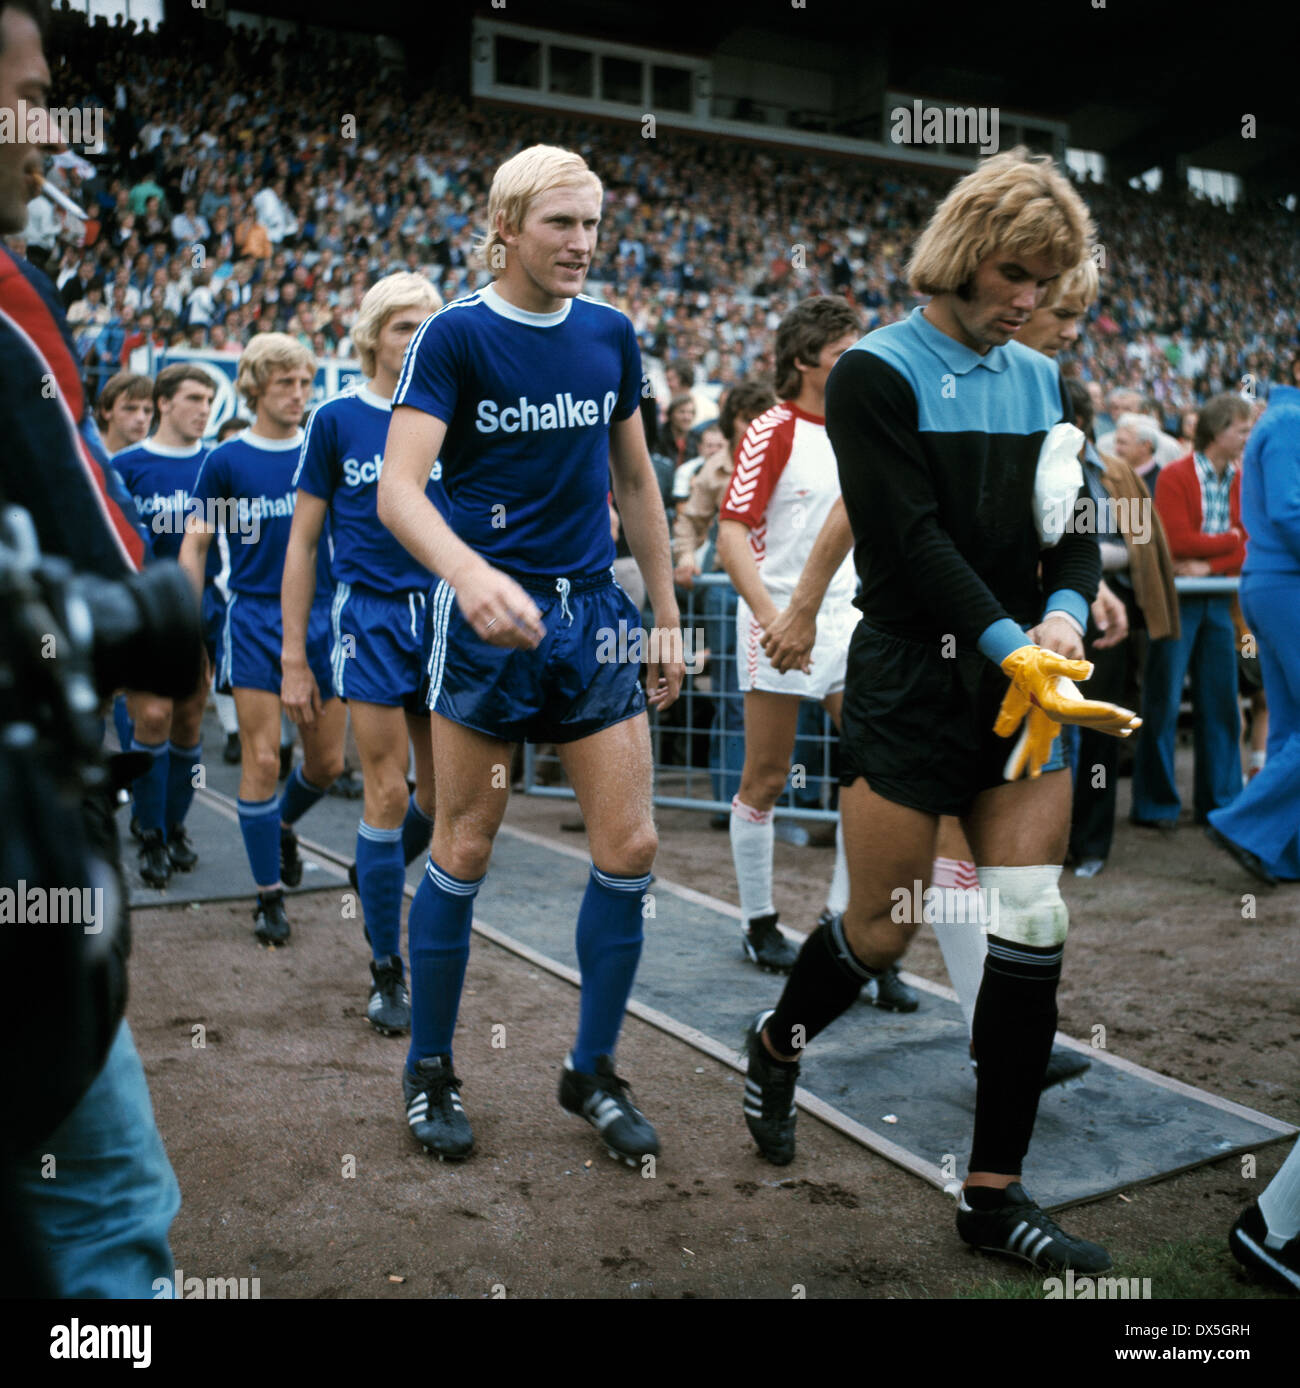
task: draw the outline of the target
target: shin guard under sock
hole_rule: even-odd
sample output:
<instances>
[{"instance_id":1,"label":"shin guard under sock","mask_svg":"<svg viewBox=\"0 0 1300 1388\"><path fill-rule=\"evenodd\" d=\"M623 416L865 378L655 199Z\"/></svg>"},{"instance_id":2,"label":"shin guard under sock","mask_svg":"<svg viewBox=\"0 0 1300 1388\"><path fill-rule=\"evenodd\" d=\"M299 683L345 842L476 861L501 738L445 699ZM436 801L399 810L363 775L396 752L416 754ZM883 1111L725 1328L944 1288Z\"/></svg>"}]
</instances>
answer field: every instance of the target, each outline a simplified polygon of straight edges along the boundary
<instances>
[{"instance_id":1,"label":"shin guard under sock","mask_svg":"<svg viewBox=\"0 0 1300 1388\"><path fill-rule=\"evenodd\" d=\"M974 1053L978 1066L974 1133L969 1170L1019 1176L1032 1133L1043 1080L1057 1024L1056 994L1061 974L1062 946L1034 947L991 935L974 1017L973 1033Z\"/></svg>"}]
</instances>

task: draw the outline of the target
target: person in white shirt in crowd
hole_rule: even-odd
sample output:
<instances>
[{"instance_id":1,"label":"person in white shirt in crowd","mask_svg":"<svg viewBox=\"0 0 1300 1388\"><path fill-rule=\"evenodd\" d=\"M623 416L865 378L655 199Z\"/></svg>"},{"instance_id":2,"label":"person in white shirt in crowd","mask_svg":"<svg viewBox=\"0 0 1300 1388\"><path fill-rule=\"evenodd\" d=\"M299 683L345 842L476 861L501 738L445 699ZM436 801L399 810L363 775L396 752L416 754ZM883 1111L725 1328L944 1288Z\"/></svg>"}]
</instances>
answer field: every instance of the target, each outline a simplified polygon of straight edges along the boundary
<instances>
[{"instance_id":1,"label":"person in white shirt in crowd","mask_svg":"<svg viewBox=\"0 0 1300 1388\"><path fill-rule=\"evenodd\" d=\"M198 213L196 197L188 196L184 198L183 209L171 219L171 234L176 245L182 249L207 239L212 232L208 220Z\"/></svg>"}]
</instances>

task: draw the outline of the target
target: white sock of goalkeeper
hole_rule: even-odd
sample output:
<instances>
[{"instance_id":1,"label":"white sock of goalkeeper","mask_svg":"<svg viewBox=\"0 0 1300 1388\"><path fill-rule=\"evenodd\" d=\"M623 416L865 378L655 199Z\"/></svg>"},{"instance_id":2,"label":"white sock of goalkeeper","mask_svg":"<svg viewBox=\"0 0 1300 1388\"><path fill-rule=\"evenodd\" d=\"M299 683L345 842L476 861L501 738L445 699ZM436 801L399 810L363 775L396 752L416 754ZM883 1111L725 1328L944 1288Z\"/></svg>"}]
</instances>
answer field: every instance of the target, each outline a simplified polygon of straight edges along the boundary
<instances>
[{"instance_id":1,"label":"white sock of goalkeeper","mask_svg":"<svg viewBox=\"0 0 1300 1388\"><path fill-rule=\"evenodd\" d=\"M742 911L746 922L773 912L772 889L774 846L774 817L772 811L763 812L743 803L737 795L732 801L730 820L730 839Z\"/></svg>"},{"instance_id":2,"label":"white sock of goalkeeper","mask_svg":"<svg viewBox=\"0 0 1300 1388\"><path fill-rule=\"evenodd\" d=\"M835 858L832 877L827 897L827 909L834 914L842 914L847 907L849 900L849 878L845 853L842 818L836 822L835 849Z\"/></svg>"},{"instance_id":3,"label":"white sock of goalkeeper","mask_svg":"<svg viewBox=\"0 0 1300 1388\"><path fill-rule=\"evenodd\" d=\"M974 862L937 857L932 864L931 885L943 892L944 909L942 919L934 921L934 929L952 985L955 991L969 1030L973 1024L975 1007L983 977L984 961L987 950L987 938L980 925L979 880Z\"/></svg>"},{"instance_id":4,"label":"white sock of goalkeeper","mask_svg":"<svg viewBox=\"0 0 1300 1388\"><path fill-rule=\"evenodd\" d=\"M1271 1248L1279 1248L1300 1234L1300 1140L1297 1140L1284 1164L1259 1198L1258 1203L1268 1230L1266 1245Z\"/></svg>"}]
</instances>

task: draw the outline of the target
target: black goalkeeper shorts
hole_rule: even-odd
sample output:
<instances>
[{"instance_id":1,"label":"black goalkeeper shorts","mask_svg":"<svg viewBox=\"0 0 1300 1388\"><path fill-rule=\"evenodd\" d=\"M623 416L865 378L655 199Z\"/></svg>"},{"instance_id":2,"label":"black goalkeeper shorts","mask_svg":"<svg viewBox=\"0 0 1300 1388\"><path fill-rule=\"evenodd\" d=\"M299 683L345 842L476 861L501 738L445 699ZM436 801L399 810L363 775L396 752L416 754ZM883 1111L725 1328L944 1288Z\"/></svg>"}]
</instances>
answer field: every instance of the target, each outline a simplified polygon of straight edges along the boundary
<instances>
[{"instance_id":1,"label":"black goalkeeper shorts","mask_svg":"<svg viewBox=\"0 0 1300 1388\"><path fill-rule=\"evenodd\" d=\"M862 776L873 791L889 801L931 814L965 816L979 793L1005 783L1003 771L1021 730L1009 738L998 737L991 731L1010 681L1000 668L977 651L946 653L941 639L920 641L887 634L861 621L856 627L849 649L842 713L840 783L846 787ZM1066 768L1062 737L1057 737L1044 773Z\"/></svg>"}]
</instances>

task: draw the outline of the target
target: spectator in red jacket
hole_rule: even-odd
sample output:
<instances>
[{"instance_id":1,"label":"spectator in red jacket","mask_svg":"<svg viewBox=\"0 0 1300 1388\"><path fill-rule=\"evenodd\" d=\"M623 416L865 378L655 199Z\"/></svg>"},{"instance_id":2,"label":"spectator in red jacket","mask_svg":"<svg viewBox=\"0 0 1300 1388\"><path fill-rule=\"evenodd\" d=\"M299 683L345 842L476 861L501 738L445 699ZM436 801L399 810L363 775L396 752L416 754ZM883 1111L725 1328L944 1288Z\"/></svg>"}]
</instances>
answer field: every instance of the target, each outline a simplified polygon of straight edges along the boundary
<instances>
[{"instance_id":1,"label":"spectator in red jacket","mask_svg":"<svg viewBox=\"0 0 1300 1388\"><path fill-rule=\"evenodd\" d=\"M1141 730L1135 756L1131 818L1136 825L1173 831L1182 807L1173 776L1177 720L1185 676L1190 672L1194 720L1195 764L1194 815L1203 824L1210 811L1229 804L1242 788L1235 635L1230 594L1180 592L1181 635L1177 638L1150 641L1145 668ZM1249 401L1228 392L1211 398L1199 414L1192 453L1161 469L1154 501L1164 527L1178 576L1188 578L1239 575L1245 556L1246 534L1241 520L1239 461L1254 417Z\"/></svg>"}]
</instances>

